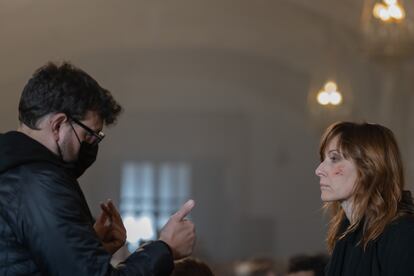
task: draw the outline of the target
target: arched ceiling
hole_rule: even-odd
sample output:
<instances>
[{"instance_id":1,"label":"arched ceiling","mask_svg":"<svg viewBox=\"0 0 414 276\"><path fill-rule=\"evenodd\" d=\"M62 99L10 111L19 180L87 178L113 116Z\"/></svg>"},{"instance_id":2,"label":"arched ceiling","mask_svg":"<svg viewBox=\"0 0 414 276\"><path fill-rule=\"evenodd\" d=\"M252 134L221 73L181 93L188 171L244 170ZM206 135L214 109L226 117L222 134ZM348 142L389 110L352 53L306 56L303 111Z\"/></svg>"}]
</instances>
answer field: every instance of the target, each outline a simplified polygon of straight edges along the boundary
<instances>
[{"instance_id":1,"label":"arched ceiling","mask_svg":"<svg viewBox=\"0 0 414 276\"><path fill-rule=\"evenodd\" d=\"M72 59L89 52L123 49L156 48L169 49L191 48L232 50L274 59L306 72L320 62L320 58L332 49L332 44L340 45L351 51L355 51L355 42L348 42L358 34L359 20L363 1L355 0L259 0L255 1L247 0L188 0L166 1L161 0L141 1L132 0L122 1L82 0L62 1L49 0L37 1L21 0L11 1L1 0L0 5L0 35L2 42L1 58L3 62L1 81L12 79L24 69L28 73L46 60L63 59Z\"/></svg>"}]
</instances>

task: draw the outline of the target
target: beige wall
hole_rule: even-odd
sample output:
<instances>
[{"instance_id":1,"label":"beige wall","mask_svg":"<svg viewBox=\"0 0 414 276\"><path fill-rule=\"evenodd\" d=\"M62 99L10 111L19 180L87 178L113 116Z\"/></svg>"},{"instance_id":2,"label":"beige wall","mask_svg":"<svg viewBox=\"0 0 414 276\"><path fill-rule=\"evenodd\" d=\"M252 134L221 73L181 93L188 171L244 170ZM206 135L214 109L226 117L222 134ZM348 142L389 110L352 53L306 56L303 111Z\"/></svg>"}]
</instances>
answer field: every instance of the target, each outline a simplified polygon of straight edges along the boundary
<instances>
[{"instance_id":1,"label":"beige wall","mask_svg":"<svg viewBox=\"0 0 414 276\"><path fill-rule=\"evenodd\" d=\"M118 200L121 164L127 160L182 160L190 162L194 168L193 195L198 203L193 218L198 227L199 240L197 253L216 262L251 256L285 257L297 253L324 250L325 223L320 208L318 182L313 173L318 161L317 151L319 136L324 126L338 119L379 121L378 96L383 78L383 68L370 62L358 48L359 1L349 1L345 8L343 1L315 1L312 7L304 1L94 1L0 1L1 74L0 131L16 128L17 108L20 91L33 70L49 60L70 60L90 73L124 105L125 111L117 126L108 130L108 136L102 144L99 161L81 180L92 211L96 213L99 201L109 197ZM414 86L411 76L413 65L408 63L399 72L395 106L390 122L401 142L408 169L408 179L413 180L411 156L414 150L410 142L414 132L411 92ZM329 77L335 77L344 89L346 100L344 112L313 117L308 99L309 90L316 89ZM343 11L344 15L333 17L331 11L336 9Z\"/></svg>"}]
</instances>

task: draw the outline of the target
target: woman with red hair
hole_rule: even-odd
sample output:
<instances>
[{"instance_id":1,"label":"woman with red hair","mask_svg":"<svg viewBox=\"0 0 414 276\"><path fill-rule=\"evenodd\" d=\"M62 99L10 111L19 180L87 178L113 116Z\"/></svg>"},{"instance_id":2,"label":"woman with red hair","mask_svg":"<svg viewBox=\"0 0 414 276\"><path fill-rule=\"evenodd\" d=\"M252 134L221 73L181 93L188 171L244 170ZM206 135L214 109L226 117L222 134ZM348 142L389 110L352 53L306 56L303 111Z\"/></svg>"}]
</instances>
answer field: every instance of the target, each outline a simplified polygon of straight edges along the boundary
<instances>
[{"instance_id":1,"label":"woman with red hair","mask_svg":"<svg viewBox=\"0 0 414 276\"><path fill-rule=\"evenodd\" d=\"M325 203L326 208L331 214L327 238L328 248L331 254L331 259L326 268L326 275L350 275L354 276L387 275L414 275L414 207L410 192L405 191L403 167L400 153L393 133L387 128L377 124L342 122L331 125L321 139L320 153L321 161L315 172L320 179L321 198Z\"/></svg>"}]
</instances>

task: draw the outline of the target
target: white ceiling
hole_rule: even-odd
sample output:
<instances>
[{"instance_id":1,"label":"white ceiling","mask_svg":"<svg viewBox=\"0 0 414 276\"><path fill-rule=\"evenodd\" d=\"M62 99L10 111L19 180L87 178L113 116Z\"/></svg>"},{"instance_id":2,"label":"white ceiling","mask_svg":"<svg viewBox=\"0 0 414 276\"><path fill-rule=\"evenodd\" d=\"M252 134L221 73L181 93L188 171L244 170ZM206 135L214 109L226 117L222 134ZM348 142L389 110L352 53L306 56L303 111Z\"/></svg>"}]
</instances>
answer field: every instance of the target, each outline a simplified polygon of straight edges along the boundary
<instances>
[{"instance_id":1,"label":"white ceiling","mask_svg":"<svg viewBox=\"0 0 414 276\"><path fill-rule=\"evenodd\" d=\"M362 4L361 0L254 0L182 0L172 1L154 0L142 1L130 0L126 1L78 0L65 1L47 0L40 1L18 0L10 1L0 0L0 23L1 55L2 65L8 69L2 76L9 80L24 68L33 68L33 64L40 64L49 59L69 59L92 51L124 49L155 48L208 48L240 51L248 54L274 58L307 71L320 55L325 53L332 47L332 43L339 43L352 48L355 43L349 43L349 38L357 35Z\"/></svg>"}]
</instances>

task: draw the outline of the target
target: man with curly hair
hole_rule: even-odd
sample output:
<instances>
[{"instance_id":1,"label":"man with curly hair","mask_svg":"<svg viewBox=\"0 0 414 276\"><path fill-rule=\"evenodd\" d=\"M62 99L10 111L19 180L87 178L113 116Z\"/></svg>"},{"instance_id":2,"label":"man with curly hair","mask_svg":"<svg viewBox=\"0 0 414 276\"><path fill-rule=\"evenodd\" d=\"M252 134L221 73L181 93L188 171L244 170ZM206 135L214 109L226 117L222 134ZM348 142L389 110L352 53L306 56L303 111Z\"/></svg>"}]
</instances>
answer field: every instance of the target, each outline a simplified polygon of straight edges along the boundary
<instances>
[{"instance_id":1,"label":"man with curly hair","mask_svg":"<svg viewBox=\"0 0 414 276\"><path fill-rule=\"evenodd\" d=\"M169 220L161 232L159 240L151 242L138 249L119 266L113 267L110 263L112 254L125 243L126 233L121 217L111 201L101 205L102 212L95 222L93 218L77 180L96 159L100 142L104 139L103 127L113 124L122 110L109 91L103 88L87 73L68 63L59 64L48 63L35 72L24 88L19 103L19 124L18 130L0 134L0 275L169 275L173 269L173 260L182 258L191 254L195 238L194 225L184 218L194 206L194 201L189 201L175 214Z\"/></svg>"}]
</instances>

